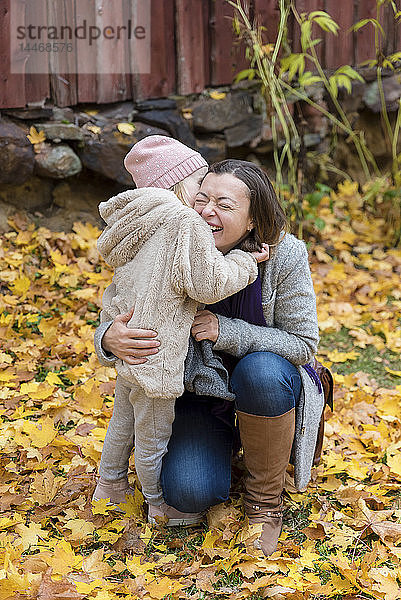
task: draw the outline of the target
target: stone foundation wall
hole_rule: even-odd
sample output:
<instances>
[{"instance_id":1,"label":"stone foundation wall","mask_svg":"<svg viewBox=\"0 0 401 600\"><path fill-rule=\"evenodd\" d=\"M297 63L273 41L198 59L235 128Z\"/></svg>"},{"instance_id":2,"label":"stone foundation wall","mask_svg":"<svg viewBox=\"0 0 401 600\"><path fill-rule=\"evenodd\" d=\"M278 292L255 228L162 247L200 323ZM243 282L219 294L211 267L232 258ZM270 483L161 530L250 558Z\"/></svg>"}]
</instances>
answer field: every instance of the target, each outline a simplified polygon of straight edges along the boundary
<instances>
[{"instance_id":1,"label":"stone foundation wall","mask_svg":"<svg viewBox=\"0 0 401 600\"><path fill-rule=\"evenodd\" d=\"M0 121L0 229L7 229L7 215L18 210L28 211L32 217L56 230L69 230L75 220L83 220L101 225L97 210L98 203L134 184L123 166L123 158L134 143L146 136L154 134L170 135L199 150L210 163L230 157L252 160L264 166L274 177L272 133L266 117L266 107L257 85L242 84L217 93L206 92L192 96L105 105L68 108L50 107L2 110ZM355 128L362 130L380 166L384 169L390 165L390 152L383 133L380 112L380 100L376 81L371 81L365 84L355 83L352 95L343 95L342 103ZM331 124L315 110L304 104L301 108L302 125L307 156L304 164L306 180L311 187L316 180L327 180L330 185L335 185L341 176L326 173L324 166L324 158L331 146ZM335 165L360 180L361 174L353 146L339 134L334 149ZM384 80L385 97L390 119L394 123L401 95L400 75L392 75ZM44 133L45 141L33 144L26 138L31 126ZM327 107L322 89L317 87L309 91L316 101ZM135 126L131 134L120 131L118 125L129 122Z\"/></svg>"}]
</instances>

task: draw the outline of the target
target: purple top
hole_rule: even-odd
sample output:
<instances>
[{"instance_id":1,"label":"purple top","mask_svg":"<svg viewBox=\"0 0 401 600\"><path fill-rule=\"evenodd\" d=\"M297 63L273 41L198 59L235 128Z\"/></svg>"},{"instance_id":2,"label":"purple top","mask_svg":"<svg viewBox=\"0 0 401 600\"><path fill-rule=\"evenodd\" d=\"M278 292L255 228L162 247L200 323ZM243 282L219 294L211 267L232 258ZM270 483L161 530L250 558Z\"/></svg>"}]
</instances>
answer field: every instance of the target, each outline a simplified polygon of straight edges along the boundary
<instances>
[{"instance_id":1,"label":"purple top","mask_svg":"<svg viewBox=\"0 0 401 600\"><path fill-rule=\"evenodd\" d=\"M254 282L235 294L221 301L206 307L207 309L216 314L228 317L241 319L249 323L262 326L267 326L263 313L262 302L262 295L260 273Z\"/></svg>"},{"instance_id":2,"label":"purple top","mask_svg":"<svg viewBox=\"0 0 401 600\"><path fill-rule=\"evenodd\" d=\"M235 294L217 303L205 307L215 314L219 314L226 317L243 319L249 323L261 326L268 326L264 317L262 303L262 294L260 274L258 274L257 278L254 282ZM313 382L318 388L320 394L323 390L319 376L310 364L302 365ZM233 370L239 359L225 353L221 353L224 364L231 376Z\"/></svg>"}]
</instances>

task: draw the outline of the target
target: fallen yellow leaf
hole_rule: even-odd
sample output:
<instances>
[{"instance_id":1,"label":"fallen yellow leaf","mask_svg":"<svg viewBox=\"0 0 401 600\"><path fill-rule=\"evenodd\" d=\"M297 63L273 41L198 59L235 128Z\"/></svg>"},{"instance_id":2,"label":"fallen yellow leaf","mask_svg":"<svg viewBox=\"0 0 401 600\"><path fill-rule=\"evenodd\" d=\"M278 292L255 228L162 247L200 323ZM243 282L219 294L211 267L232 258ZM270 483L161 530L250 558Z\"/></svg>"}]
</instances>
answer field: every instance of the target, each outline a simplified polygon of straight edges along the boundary
<instances>
[{"instance_id":1,"label":"fallen yellow leaf","mask_svg":"<svg viewBox=\"0 0 401 600\"><path fill-rule=\"evenodd\" d=\"M89 131L97 135L99 135L100 134L102 130L101 127L94 125L87 125L86 128Z\"/></svg>"},{"instance_id":2,"label":"fallen yellow leaf","mask_svg":"<svg viewBox=\"0 0 401 600\"><path fill-rule=\"evenodd\" d=\"M125 122L121 122L123 123L118 123L117 126L118 131L127 135L132 135L135 131L136 127L133 124Z\"/></svg>"},{"instance_id":3,"label":"fallen yellow leaf","mask_svg":"<svg viewBox=\"0 0 401 600\"><path fill-rule=\"evenodd\" d=\"M221 100L225 98L227 94L223 92L213 91L209 92L209 94L210 97L215 100Z\"/></svg>"},{"instance_id":4,"label":"fallen yellow leaf","mask_svg":"<svg viewBox=\"0 0 401 600\"><path fill-rule=\"evenodd\" d=\"M40 505L46 504L52 501L57 493L63 480L60 478L55 478L54 474L48 469L41 473L37 473L34 477L32 484L31 482L30 490L32 499Z\"/></svg>"},{"instance_id":5,"label":"fallen yellow leaf","mask_svg":"<svg viewBox=\"0 0 401 600\"><path fill-rule=\"evenodd\" d=\"M81 567L82 565L82 557L75 554L69 542L62 540L57 543L54 549L54 554L49 557L45 557L45 560L52 569L52 575L59 575L64 576Z\"/></svg>"},{"instance_id":6,"label":"fallen yellow leaf","mask_svg":"<svg viewBox=\"0 0 401 600\"><path fill-rule=\"evenodd\" d=\"M401 370L393 370L386 366L385 365L385 370L389 373L395 376L400 377L401 377Z\"/></svg>"},{"instance_id":7,"label":"fallen yellow leaf","mask_svg":"<svg viewBox=\"0 0 401 600\"><path fill-rule=\"evenodd\" d=\"M44 132L42 130L38 132L34 126L32 126L31 125L29 134L27 136L28 140L30 141L32 145L40 144L46 140L46 136Z\"/></svg>"},{"instance_id":8,"label":"fallen yellow leaf","mask_svg":"<svg viewBox=\"0 0 401 600\"><path fill-rule=\"evenodd\" d=\"M51 443L57 435L57 431L54 427L53 420L49 417L43 417L38 422L28 421L24 421L23 426L23 430L29 437L33 446L39 448L43 448Z\"/></svg>"}]
</instances>

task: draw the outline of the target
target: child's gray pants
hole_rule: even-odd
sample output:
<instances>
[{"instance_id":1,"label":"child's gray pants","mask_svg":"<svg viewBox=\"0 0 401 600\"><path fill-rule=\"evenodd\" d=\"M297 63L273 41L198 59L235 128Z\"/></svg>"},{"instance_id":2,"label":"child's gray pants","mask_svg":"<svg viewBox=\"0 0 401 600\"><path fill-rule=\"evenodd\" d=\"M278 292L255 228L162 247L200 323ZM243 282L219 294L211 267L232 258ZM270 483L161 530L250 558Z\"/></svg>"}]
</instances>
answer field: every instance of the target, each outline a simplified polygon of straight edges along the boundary
<instances>
[{"instance_id":1,"label":"child's gray pants","mask_svg":"<svg viewBox=\"0 0 401 600\"><path fill-rule=\"evenodd\" d=\"M167 451L167 446L170 438L174 416L175 399L153 399L146 396L141 388L135 386L118 376L116 383L113 414L108 427L103 447L99 470L100 476L106 480L117 480L127 475L129 458L135 443L135 468L142 487L143 494L148 503L154 505L160 505L163 501L160 478L163 457Z\"/></svg>"}]
</instances>

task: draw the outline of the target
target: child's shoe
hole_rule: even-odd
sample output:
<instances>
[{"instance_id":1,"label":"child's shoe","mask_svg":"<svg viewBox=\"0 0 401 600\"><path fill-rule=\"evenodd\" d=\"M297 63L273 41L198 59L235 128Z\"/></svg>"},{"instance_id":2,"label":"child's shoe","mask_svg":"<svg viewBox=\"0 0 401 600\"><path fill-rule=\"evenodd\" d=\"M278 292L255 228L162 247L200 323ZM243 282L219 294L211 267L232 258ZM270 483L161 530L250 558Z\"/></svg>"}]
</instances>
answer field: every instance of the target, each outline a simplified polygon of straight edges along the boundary
<instances>
[{"instance_id":1,"label":"child's shoe","mask_svg":"<svg viewBox=\"0 0 401 600\"><path fill-rule=\"evenodd\" d=\"M160 518L160 521L167 518L169 520L163 524L170 527L173 526L190 526L198 524L203 520L204 513L189 513L181 512L163 502L160 506L149 505L148 516L148 522L153 525L159 524L157 518Z\"/></svg>"},{"instance_id":2,"label":"child's shoe","mask_svg":"<svg viewBox=\"0 0 401 600\"><path fill-rule=\"evenodd\" d=\"M109 499L108 506L112 506L116 510L123 512L118 505L127 501L126 495L134 495L134 489L129 486L127 475L123 478L116 480L106 480L101 477L99 479L93 495L92 500L97 501L103 499Z\"/></svg>"}]
</instances>

